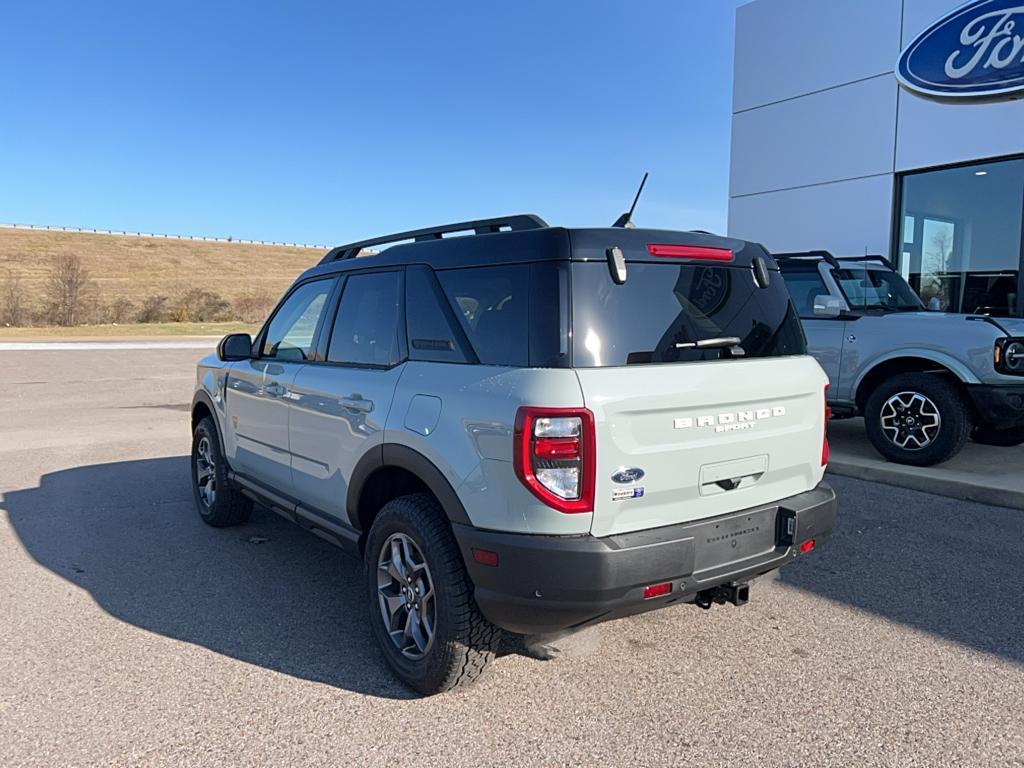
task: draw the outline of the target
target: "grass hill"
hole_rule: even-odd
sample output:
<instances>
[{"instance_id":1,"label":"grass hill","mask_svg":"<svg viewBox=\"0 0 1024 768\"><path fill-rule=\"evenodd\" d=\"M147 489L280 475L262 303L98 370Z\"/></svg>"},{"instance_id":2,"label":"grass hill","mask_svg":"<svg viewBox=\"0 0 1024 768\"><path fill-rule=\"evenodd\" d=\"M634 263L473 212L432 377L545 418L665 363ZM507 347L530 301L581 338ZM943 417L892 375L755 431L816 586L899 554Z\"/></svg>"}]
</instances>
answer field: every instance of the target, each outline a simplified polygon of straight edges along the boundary
<instances>
[{"instance_id":1,"label":"grass hill","mask_svg":"<svg viewBox=\"0 0 1024 768\"><path fill-rule=\"evenodd\" d=\"M5 297L10 304L12 285L16 285L22 306L19 325L44 325L50 322L46 308L52 292L48 286L56 264L65 255L76 255L87 274L82 316L83 322L137 322L144 307L157 308L148 321L189 320L242 320L250 322L265 314L296 276L321 258L324 251L310 248L141 237L0 227L0 318L4 314ZM189 310L180 310L183 302L197 303L196 288L209 294L199 300L220 308L217 317L188 316Z\"/></svg>"}]
</instances>

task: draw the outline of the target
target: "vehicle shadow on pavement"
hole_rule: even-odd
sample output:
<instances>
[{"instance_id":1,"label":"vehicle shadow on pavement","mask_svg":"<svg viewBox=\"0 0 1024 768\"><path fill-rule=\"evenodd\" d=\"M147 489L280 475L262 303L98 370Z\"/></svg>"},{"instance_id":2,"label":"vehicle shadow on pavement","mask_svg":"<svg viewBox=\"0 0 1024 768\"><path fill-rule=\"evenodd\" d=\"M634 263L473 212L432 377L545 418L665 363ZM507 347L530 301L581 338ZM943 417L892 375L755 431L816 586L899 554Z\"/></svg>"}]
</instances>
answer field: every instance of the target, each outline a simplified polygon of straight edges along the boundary
<instances>
[{"instance_id":1,"label":"vehicle shadow on pavement","mask_svg":"<svg viewBox=\"0 0 1024 768\"><path fill-rule=\"evenodd\" d=\"M112 616L149 631L201 646L221 654L283 673L377 697L405 699L416 696L395 679L379 654L367 623L361 564L334 547L268 511L257 508L247 525L214 530L201 522L193 506L187 456L78 467L44 475L38 488L8 492L0 502L24 547L41 565L85 590Z\"/></svg>"},{"instance_id":2,"label":"vehicle shadow on pavement","mask_svg":"<svg viewBox=\"0 0 1024 768\"><path fill-rule=\"evenodd\" d=\"M986 652L1024 663L1024 617L1021 595L1024 591L1024 570L1021 566L1021 554L1024 550L1024 512L896 489L890 486L842 477L828 476L839 497L838 528L824 547L797 567L780 569L780 582Z\"/></svg>"}]
</instances>

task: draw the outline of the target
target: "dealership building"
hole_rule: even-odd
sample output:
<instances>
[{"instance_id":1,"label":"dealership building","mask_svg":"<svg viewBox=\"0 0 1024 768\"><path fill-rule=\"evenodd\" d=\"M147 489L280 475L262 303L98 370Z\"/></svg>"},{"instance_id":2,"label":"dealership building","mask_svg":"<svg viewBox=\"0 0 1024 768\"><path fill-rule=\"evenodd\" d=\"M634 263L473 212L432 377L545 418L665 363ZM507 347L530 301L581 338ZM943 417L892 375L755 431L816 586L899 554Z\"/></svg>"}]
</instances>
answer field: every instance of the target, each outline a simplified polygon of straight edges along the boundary
<instances>
[{"instance_id":1,"label":"dealership building","mask_svg":"<svg viewBox=\"0 0 1024 768\"><path fill-rule=\"evenodd\" d=\"M1024 317L1024 0L856 0L755 0L737 9L729 218L729 234L759 241L775 252L827 249L837 256L879 254L889 257L925 300L949 310Z\"/></svg>"}]
</instances>

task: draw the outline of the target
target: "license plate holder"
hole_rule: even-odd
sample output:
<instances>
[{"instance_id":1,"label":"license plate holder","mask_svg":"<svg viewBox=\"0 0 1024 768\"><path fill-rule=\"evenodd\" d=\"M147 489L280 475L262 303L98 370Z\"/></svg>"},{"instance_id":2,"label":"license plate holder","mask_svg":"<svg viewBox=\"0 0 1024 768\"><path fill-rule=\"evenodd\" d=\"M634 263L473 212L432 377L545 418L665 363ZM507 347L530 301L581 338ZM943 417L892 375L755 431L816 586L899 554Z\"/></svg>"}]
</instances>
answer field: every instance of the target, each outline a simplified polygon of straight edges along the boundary
<instances>
[{"instance_id":1,"label":"license plate holder","mask_svg":"<svg viewBox=\"0 0 1024 768\"><path fill-rule=\"evenodd\" d=\"M709 521L702 527L695 538L695 572L717 568L771 552L775 548L777 508L770 508L723 519Z\"/></svg>"}]
</instances>

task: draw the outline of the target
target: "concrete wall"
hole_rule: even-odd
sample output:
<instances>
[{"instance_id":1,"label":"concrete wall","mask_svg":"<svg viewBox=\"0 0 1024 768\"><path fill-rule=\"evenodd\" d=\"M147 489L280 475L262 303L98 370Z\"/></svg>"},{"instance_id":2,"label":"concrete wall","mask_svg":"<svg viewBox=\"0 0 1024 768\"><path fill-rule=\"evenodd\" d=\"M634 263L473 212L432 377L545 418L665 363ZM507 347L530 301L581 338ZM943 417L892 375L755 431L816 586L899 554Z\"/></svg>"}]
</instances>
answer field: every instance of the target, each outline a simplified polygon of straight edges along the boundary
<instances>
[{"instance_id":1,"label":"concrete wall","mask_svg":"<svg viewBox=\"0 0 1024 768\"><path fill-rule=\"evenodd\" d=\"M737 9L729 220L730 235L756 240L777 251L827 248L838 253L890 252L895 173L1024 152L1024 100L991 104L940 104L900 89L893 73L903 44L959 4L962 0L756 0Z\"/></svg>"}]
</instances>

